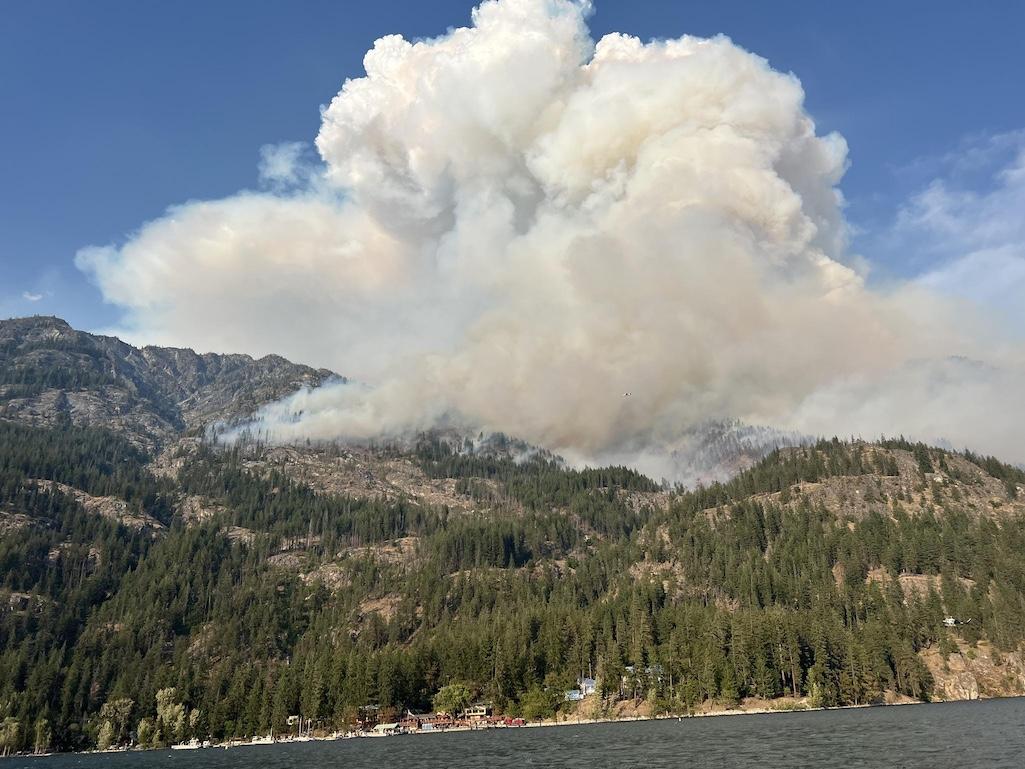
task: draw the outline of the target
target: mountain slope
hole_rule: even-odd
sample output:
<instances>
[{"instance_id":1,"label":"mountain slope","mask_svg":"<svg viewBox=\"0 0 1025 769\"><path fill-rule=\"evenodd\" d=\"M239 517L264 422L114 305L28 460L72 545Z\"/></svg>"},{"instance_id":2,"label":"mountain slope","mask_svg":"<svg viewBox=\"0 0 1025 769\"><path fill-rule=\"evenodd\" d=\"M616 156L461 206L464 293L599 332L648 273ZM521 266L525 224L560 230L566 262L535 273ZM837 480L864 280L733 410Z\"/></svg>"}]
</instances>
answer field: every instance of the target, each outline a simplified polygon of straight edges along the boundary
<instances>
[{"instance_id":1,"label":"mountain slope","mask_svg":"<svg viewBox=\"0 0 1025 769\"><path fill-rule=\"evenodd\" d=\"M0 418L41 425L55 425L67 419L74 424L110 428L149 448L167 442L186 430L197 428L213 420L229 420L248 416L260 406L305 386L315 386L336 375L327 370L293 364L275 355L256 360L246 355L199 354L187 349L149 347L135 348L115 338L95 335L75 330L58 318L35 317L0 321Z\"/></svg>"},{"instance_id":2,"label":"mountain slope","mask_svg":"<svg viewBox=\"0 0 1025 769\"><path fill-rule=\"evenodd\" d=\"M882 445L827 443L776 452L732 481L694 492L668 493L626 468L570 471L543 455L526 460L426 440L413 450L324 447L307 450L301 463L255 443L221 449L193 441L180 445L177 469L159 477L150 476L146 457L121 439L89 428L57 431L9 424L0 453L6 526L0 539L4 600L0 605L0 702L29 734L44 718L57 747L92 745L104 729L127 730L110 722L113 703L153 726L156 692L166 688L196 720L190 726L158 728L153 744L193 733L221 737L287 729L286 716L301 712L325 729L352 722L361 706L428 708L435 690L459 680L509 713L551 714L581 671L596 671L603 697L586 707L692 710L727 706L748 697L819 705L1025 691L1019 652L1025 631L1025 473L990 460L898 442ZM143 528L131 516L120 522L82 502L74 487L96 498L119 498L158 523ZM876 489L870 508L852 489ZM945 628L948 614L965 624ZM368 485L344 485L356 475Z\"/></svg>"},{"instance_id":3,"label":"mountain slope","mask_svg":"<svg viewBox=\"0 0 1025 769\"><path fill-rule=\"evenodd\" d=\"M0 419L0 720L7 719L0 749L75 748L127 742L133 732L148 746L195 735L219 738L288 731L288 717L299 713L325 731L351 724L367 705L390 718L405 708L428 709L440 688L456 681L505 712L537 718L559 712L694 712L754 701L788 707L1025 693L1025 472L995 460L899 440L870 444L833 441L776 450L730 480L691 491L670 490L625 467L572 470L544 451L526 452L500 436L471 440L428 435L399 446L266 446L246 440L224 448L203 439L203 421L242 415L259 399L317 373L282 361L133 348L101 337L77 336L56 320L34 320L5 328L3 380L7 416ZM577 705L561 695L589 671L599 679L598 694ZM96 409L46 411L50 392Z\"/></svg>"}]
</instances>

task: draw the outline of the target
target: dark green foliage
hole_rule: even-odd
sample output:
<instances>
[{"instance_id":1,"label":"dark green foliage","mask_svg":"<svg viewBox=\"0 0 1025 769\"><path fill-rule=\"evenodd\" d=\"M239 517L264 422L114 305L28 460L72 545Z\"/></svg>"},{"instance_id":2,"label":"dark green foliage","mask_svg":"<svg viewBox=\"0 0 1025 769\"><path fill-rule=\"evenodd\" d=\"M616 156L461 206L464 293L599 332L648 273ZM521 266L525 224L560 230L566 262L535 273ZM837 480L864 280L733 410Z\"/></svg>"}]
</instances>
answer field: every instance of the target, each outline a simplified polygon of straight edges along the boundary
<instances>
[{"instance_id":1,"label":"dark green foliage","mask_svg":"<svg viewBox=\"0 0 1025 769\"><path fill-rule=\"evenodd\" d=\"M331 553L334 546L351 545L358 546L426 531L437 525L440 514L402 501L391 503L382 500L319 495L306 485L291 480L280 472L272 472L262 478L245 471L243 465L244 450L237 449L221 453L206 447L196 455L178 477L183 491L219 499L232 510L230 524L272 534L275 538L300 538L320 541L322 552Z\"/></svg>"},{"instance_id":2,"label":"dark green foliage","mask_svg":"<svg viewBox=\"0 0 1025 769\"><path fill-rule=\"evenodd\" d=\"M496 452L423 441L414 456L431 478L456 478L456 490L477 503L477 513L431 508L407 500L323 495L277 471L250 468L259 446L203 447L187 456L174 493L200 495L225 510L204 523L186 526L173 516L168 488L145 471L146 456L103 432L17 428L0 422L0 509L32 520L0 537L0 717L17 719L22 749L31 748L38 731L52 747L68 749L124 738L126 717L160 740L177 731L158 726L157 693L165 690L163 709L185 708L183 736L226 737L288 731L287 717L299 713L327 728L351 724L369 704L392 716L404 708L427 709L443 686L458 684L459 702L484 697L505 713L550 716L579 675L599 676L604 696L643 696L662 708L685 712L712 698L728 704L745 697L807 696L818 705L874 702L889 690L927 699L933 682L918 652L935 645L949 653L952 639L941 621L949 613L970 624L957 631L968 642L983 637L1008 650L1025 639L1025 521L976 519L958 510L871 513L850 524L799 495L764 497L835 475L899 474L894 458L837 441L775 453L731 482L676 495L667 509L637 502L630 495L659 490L655 483L625 468L575 471L544 455L517 462ZM64 495L42 493L31 478L51 478L97 494L117 495L170 525L157 540L89 514ZM901 590L900 573L929 575L929 594ZM996 478L1017 482L1016 470L965 455ZM932 448L922 456L941 469L945 454ZM396 558L396 539L416 544ZM919 454L913 443L891 447ZM342 573L339 583L317 576Z\"/></svg>"},{"instance_id":3,"label":"dark green foliage","mask_svg":"<svg viewBox=\"0 0 1025 769\"><path fill-rule=\"evenodd\" d=\"M169 523L171 514L170 495L172 490L170 484L159 482L142 468L148 457L122 437L108 431L67 425L52 429L32 428L0 420L0 504L15 505L33 505L31 488L24 483L31 478L56 481L97 496L115 496L125 500L135 509L145 511L163 523Z\"/></svg>"}]
</instances>

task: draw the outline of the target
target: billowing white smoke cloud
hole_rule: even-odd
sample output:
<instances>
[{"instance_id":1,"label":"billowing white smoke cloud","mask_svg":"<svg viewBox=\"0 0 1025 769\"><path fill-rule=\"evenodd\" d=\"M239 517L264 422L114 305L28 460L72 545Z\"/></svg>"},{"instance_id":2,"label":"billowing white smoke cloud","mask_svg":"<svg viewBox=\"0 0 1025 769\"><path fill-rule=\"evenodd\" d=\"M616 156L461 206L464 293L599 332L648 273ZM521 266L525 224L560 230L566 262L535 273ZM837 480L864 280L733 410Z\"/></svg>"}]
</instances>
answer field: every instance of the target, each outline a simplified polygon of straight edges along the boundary
<instances>
[{"instance_id":1,"label":"billowing white smoke cloud","mask_svg":"<svg viewBox=\"0 0 1025 769\"><path fill-rule=\"evenodd\" d=\"M110 300L126 309L125 334L148 342L280 354L337 370L371 387L336 386L298 395L265 411L263 424L281 437L365 438L447 423L501 430L579 457L621 456L663 445L702 420L729 416L825 433L848 422L827 406L850 401L837 393L847 382L900 387L892 373L912 358L994 354L928 290L919 286L874 292L845 261L846 234L838 185L846 165L846 144L839 135L817 136L798 82L722 37L649 42L614 33L593 44L585 23L589 5L568 0L496 0L474 10L472 27L413 44L397 36L383 37L365 57L366 77L348 81L326 109L316 145L323 163L314 174L300 168L302 146L264 151L262 168L272 190L176 207L119 247L84 249L78 259ZM907 414L896 413L886 432L900 432Z\"/></svg>"}]
</instances>

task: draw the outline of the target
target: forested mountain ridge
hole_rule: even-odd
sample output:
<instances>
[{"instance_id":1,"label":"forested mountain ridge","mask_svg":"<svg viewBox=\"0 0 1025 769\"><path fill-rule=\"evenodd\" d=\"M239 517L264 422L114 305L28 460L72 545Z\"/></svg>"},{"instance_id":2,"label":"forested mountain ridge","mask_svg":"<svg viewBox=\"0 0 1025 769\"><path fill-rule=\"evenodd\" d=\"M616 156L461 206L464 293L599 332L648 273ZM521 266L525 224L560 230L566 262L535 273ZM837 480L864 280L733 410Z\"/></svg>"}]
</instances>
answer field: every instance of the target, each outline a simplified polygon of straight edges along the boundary
<instances>
[{"instance_id":1,"label":"forested mountain ridge","mask_svg":"<svg viewBox=\"0 0 1025 769\"><path fill-rule=\"evenodd\" d=\"M67 418L74 424L107 428L128 436L133 442L151 448L171 440L187 429L200 427L215 419L229 420L251 415L259 406L305 386L315 386L336 375L327 370L298 365L273 355L256 360L246 355L199 354L187 349L153 347L135 348L115 338L95 335L75 330L64 321L50 316L0 320L0 418L51 426Z\"/></svg>"},{"instance_id":2,"label":"forested mountain ridge","mask_svg":"<svg viewBox=\"0 0 1025 769\"><path fill-rule=\"evenodd\" d=\"M666 488L627 468L569 469L552 456L495 435L456 439L426 435L401 446L265 446L246 439L226 447L187 429L140 441L138 427L74 425L72 411L23 422L24 410L0 418L0 750L69 749L128 743L159 745L193 736L220 738L287 731L289 716L301 714L325 731L352 723L367 705L390 717L404 709L426 710L441 687L455 682L505 712L540 718L557 712L692 712L754 699L787 707L1004 694L1025 691L1025 472L992 459L899 440L872 443L831 441L777 450L731 480L690 491ZM600 691L582 703L565 702L562 693L591 672ZM79 381L73 386L102 394L110 384Z\"/></svg>"}]
</instances>

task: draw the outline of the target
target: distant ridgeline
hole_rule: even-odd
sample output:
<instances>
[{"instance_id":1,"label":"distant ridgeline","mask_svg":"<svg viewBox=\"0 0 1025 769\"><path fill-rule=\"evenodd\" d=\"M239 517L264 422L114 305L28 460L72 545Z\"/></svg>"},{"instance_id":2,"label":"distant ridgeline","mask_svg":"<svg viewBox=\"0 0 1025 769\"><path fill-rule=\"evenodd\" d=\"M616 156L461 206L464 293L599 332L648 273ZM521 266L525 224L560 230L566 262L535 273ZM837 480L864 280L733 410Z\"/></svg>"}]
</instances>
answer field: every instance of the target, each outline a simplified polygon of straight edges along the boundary
<instances>
[{"instance_id":1,"label":"distant ridgeline","mask_svg":"<svg viewBox=\"0 0 1025 769\"><path fill-rule=\"evenodd\" d=\"M875 444L830 442L776 452L730 482L690 492L670 492L628 469L569 470L542 453L526 460L425 439L416 450L235 446L226 450L185 439L154 457L106 429L38 426L0 422L0 750L65 749L287 732L297 713L327 731L353 723L367 705L389 718L407 709L427 710L442 686L456 682L503 713L535 719L586 705L609 712L628 699L658 711L684 712L747 698L804 698L809 705L867 703L897 694L927 700L936 688L927 655L946 658L983 641L1009 656L1025 638L1025 473L999 462L898 441ZM590 671L598 692L578 703L562 696Z\"/></svg>"}]
</instances>

